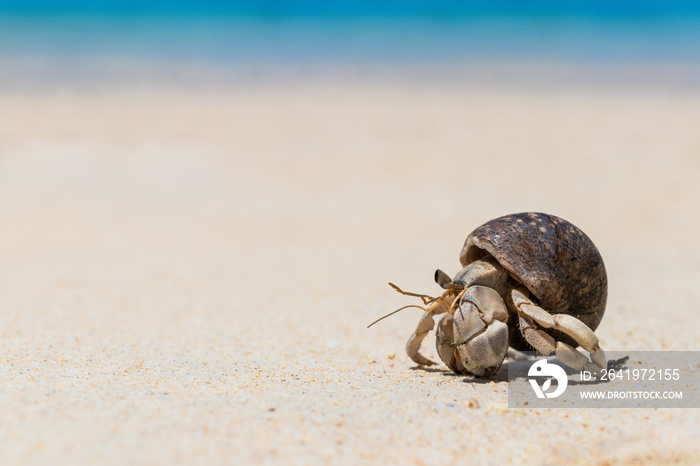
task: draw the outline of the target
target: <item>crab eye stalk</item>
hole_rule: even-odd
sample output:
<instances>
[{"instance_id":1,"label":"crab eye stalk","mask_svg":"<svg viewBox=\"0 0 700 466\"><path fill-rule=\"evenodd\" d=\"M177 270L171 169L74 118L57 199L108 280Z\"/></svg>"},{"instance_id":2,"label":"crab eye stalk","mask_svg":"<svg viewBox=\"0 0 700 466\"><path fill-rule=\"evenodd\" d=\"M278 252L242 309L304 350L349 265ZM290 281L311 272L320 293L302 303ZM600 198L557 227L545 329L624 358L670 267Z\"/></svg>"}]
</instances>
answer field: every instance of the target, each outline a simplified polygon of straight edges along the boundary
<instances>
[{"instance_id":1,"label":"crab eye stalk","mask_svg":"<svg viewBox=\"0 0 700 466\"><path fill-rule=\"evenodd\" d=\"M439 269L437 269L434 276L435 281L440 287L444 289L448 289L453 286L453 282L451 278L446 273Z\"/></svg>"}]
</instances>

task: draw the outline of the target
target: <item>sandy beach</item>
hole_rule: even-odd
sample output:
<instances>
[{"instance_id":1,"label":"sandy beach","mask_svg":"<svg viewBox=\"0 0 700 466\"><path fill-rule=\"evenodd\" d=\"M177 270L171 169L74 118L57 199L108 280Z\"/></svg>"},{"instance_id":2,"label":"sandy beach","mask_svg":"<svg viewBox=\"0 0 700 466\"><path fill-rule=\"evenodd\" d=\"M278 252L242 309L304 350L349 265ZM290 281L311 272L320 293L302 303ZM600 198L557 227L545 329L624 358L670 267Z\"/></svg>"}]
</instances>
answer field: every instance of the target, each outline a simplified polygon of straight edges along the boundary
<instances>
[{"instance_id":1,"label":"sandy beach","mask_svg":"<svg viewBox=\"0 0 700 466\"><path fill-rule=\"evenodd\" d=\"M367 330L374 319L414 301L389 289L389 280L410 291L435 294L441 289L431 280L436 267L452 274L459 270L458 254L468 233L483 222L508 213L542 210L570 220L593 238L605 261L609 279L608 307L597 333L605 350L697 350L700 346L700 202L700 92L649 87L584 86L547 88L421 83L342 83L222 86L64 87L0 91L0 407L0 464L63 464L521 464L692 464L700 457L698 409L507 409L507 384L502 375L486 381L451 374L444 366L428 370L415 367L403 349L422 312L411 308ZM436 359L430 336L423 349Z\"/></svg>"}]
</instances>

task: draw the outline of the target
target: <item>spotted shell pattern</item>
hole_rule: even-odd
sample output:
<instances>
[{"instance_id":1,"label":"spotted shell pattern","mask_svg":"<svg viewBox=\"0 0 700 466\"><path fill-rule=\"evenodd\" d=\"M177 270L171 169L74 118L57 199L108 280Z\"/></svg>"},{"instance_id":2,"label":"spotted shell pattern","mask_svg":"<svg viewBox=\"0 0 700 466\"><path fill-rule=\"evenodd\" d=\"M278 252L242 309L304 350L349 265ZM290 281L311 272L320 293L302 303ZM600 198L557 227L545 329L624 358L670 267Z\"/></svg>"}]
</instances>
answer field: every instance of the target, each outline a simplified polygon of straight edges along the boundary
<instances>
[{"instance_id":1,"label":"spotted shell pattern","mask_svg":"<svg viewBox=\"0 0 700 466\"><path fill-rule=\"evenodd\" d=\"M568 314L577 317L593 330L597 328L603 317L607 298L607 275L601 255L589 237L578 228L567 221L549 214L529 212L509 215L492 220L475 229L468 237L460 254L460 261L463 266L490 254L505 268L516 281L527 287L537 304L552 314Z\"/></svg>"}]
</instances>

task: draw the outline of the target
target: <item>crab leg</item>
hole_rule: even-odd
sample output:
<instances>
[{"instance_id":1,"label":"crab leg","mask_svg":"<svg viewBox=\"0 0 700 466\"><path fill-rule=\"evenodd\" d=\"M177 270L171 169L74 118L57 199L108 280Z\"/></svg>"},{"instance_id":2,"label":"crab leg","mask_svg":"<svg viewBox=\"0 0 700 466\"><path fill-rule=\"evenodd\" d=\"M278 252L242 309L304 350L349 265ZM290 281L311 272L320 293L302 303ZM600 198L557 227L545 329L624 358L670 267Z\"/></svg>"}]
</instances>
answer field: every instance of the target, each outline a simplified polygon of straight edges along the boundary
<instances>
[{"instance_id":1,"label":"crab leg","mask_svg":"<svg viewBox=\"0 0 700 466\"><path fill-rule=\"evenodd\" d=\"M518 290L513 290L511 296L516 309L520 318L520 323L523 334L527 341L537 349L545 354L550 354L553 350L559 359L565 364L577 370L583 369L594 372L607 367L607 360L604 352L599 344L599 340L590 328L578 319L572 316L564 314L551 314L533 303L525 294ZM542 327L559 330L573 338L581 347L590 352L592 365L585 356L569 345L555 340L544 332L535 328L535 323Z\"/></svg>"},{"instance_id":2,"label":"crab leg","mask_svg":"<svg viewBox=\"0 0 700 466\"><path fill-rule=\"evenodd\" d=\"M536 350L544 355L555 353L559 360L568 366L577 370L585 370L595 374L600 368L597 364L589 361L588 358L574 348L567 344L556 340L542 330L535 328L534 324L519 315L519 323L522 334L528 343L533 346Z\"/></svg>"},{"instance_id":3,"label":"crab leg","mask_svg":"<svg viewBox=\"0 0 700 466\"><path fill-rule=\"evenodd\" d=\"M406 353L413 361L420 365L433 365L438 364L427 358L420 353L420 348L425 336L435 327L434 316L445 313L449 310L451 303L454 299L454 295L446 296L443 295L430 305L420 320L415 330L407 342L406 347Z\"/></svg>"},{"instance_id":4,"label":"crab leg","mask_svg":"<svg viewBox=\"0 0 700 466\"><path fill-rule=\"evenodd\" d=\"M435 362L427 358L420 353L420 349L422 342L427 334L434 328L435 323L433 318L436 314L430 310L423 315L418 324L416 329L407 342L406 347L406 353L413 361L420 365L435 365Z\"/></svg>"},{"instance_id":5,"label":"crab leg","mask_svg":"<svg viewBox=\"0 0 700 466\"><path fill-rule=\"evenodd\" d=\"M519 325L521 332L528 343L533 346L536 350L544 355L548 355L556 351L556 341L549 335L543 331L536 328L529 321L523 317L519 315Z\"/></svg>"}]
</instances>

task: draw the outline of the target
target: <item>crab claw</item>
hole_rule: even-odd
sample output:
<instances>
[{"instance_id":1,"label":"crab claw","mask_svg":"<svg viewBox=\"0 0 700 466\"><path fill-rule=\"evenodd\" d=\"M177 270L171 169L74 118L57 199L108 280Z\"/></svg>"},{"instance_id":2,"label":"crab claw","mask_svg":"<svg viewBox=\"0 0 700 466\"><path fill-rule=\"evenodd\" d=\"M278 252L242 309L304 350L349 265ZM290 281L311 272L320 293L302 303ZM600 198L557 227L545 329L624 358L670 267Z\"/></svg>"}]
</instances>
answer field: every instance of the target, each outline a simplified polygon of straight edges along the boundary
<instances>
[{"instance_id":1,"label":"crab claw","mask_svg":"<svg viewBox=\"0 0 700 466\"><path fill-rule=\"evenodd\" d=\"M488 376L496 372L500 367L507 353L508 345L508 339L507 312L505 304L499 294L491 288L480 286L472 286L466 290L459 301L459 307L455 312L453 321L455 353L466 372L479 376Z\"/></svg>"}]
</instances>

